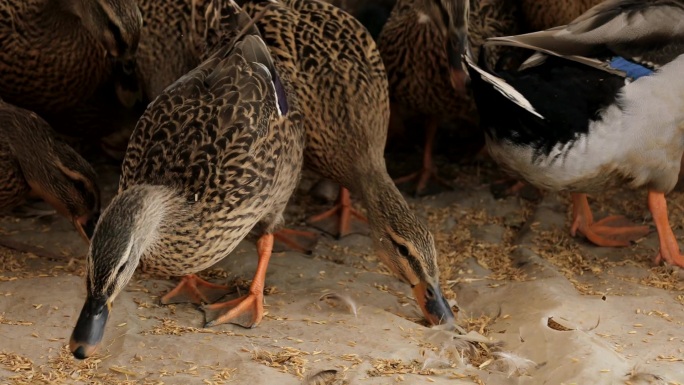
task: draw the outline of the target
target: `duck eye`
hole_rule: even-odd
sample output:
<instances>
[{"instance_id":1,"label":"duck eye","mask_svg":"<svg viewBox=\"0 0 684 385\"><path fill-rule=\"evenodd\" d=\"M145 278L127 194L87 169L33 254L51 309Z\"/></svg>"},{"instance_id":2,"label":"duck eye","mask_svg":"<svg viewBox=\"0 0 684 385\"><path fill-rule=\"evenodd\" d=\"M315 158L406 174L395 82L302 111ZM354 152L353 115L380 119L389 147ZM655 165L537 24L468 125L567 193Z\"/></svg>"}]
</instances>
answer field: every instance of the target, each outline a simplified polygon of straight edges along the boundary
<instances>
[{"instance_id":1,"label":"duck eye","mask_svg":"<svg viewBox=\"0 0 684 385\"><path fill-rule=\"evenodd\" d=\"M434 300L435 298L435 294L432 288L430 287L428 287L426 291L426 296L427 300Z\"/></svg>"},{"instance_id":2,"label":"duck eye","mask_svg":"<svg viewBox=\"0 0 684 385\"><path fill-rule=\"evenodd\" d=\"M117 276L122 274L127 264L128 263L123 263L119 268L117 272Z\"/></svg>"},{"instance_id":3,"label":"duck eye","mask_svg":"<svg viewBox=\"0 0 684 385\"><path fill-rule=\"evenodd\" d=\"M410 254L408 249L405 245L397 244L397 249L400 255L401 255L404 257L408 257Z\"/></svg>"}]
</instances>

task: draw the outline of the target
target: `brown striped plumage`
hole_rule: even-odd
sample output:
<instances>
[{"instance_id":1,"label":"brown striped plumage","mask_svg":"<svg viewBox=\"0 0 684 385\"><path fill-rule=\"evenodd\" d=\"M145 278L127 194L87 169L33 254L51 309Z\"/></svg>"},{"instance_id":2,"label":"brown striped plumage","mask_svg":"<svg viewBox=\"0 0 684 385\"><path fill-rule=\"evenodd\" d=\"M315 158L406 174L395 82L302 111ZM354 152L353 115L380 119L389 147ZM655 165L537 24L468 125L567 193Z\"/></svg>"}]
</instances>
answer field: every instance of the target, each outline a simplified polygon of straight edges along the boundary
<instances>
[{"instance_id":1,"label":"brown striped plumage","mask_svg":"<svg viewBox=\"0 0 684 385\"><path fill-rule=\"evenodd\" d=\"M102 113L118 118L117 108L123 108L129 97L124 90L115 88L115 75L131 60L137 48L142 22L135 0L1 0L0 5L0 97L13 104L37 112L59 131L73 135L89 135L98 136L108 129L100 126Z\"/></svg>"},{"instance_id":2,"label":"brown striped plumage","mask_svg":"<svg viewBox=\"0 0 684 385\"><path fill-rule=\"evenodd\" d=\"M199 271L225 257L257 222L264 221L269 231L281 221L281 213L298 180L302 147L298 108L294 99L288 100L291 109L280 117L268 74L254 63L247 63L243 51L247 49L260 49L253 38L236 45L235 51L225 47L169 87L149 106L132 135L123 165L118 195L100 220L104 223L115 222L119 201L128 199L145 201L147 192L159 190L159 198L167 200L175 210L167 208L169 222L161 223L158 241L150 251L158 249L164 253L151 252L143 254L142 261L145 266L169 275L181 275ZM92 253L97 252L98 243L94 241ZM177 230L164 227L166 223Z\"/></svg>"},{"instance_id":3,"label":"brown striped plumage","mask_svg":"<svg viewBox=\"0 0 684 385\"><path fill-rule=\"evenodd\" d=\"M530 32L543 30L567 24L582 14L590 8L602 2L604 0L519 0L524 30L520 32Z\"/></svg>"},{"instance_id":4,"label":"brown striped plumage","mask_svg":"<svg viewBox=\"0 0 684 385\"><path fill-rule=\"evenodd\" d=\"M191 38L192 34L192 27L193 3L198 7L202 7L202 2L190 0L138 0L138 5L142 14L143 22L136 58L135 84L131 84L129 88L138 88L141 94L143 108L153 100L168 86L200 63L200 53L196 51ZM119 129L101 140L102 147L112 158L123 159L130 136L135 126L136 120L127 124L119 125Z\"/></svg>"},{"instance_id":5,"label":"brown striped plumage","mask_svg":"<svg viewBox=\"0 0 684 385\"><path fill-rule=\"evenodd\" d=\"M136 58L138 69L142 77L144 93L150 101L162 92L165 88L191 69L196 67L199 63L199 55L195 51L190 38L191 34L191 21L193 0L168 0L163 2L156 0L138 0L144 21L138 51Z\"/></svg>"},{"instance_id":6,"label":"brown striped plumage","mask_svg":"<svg viewBox=\"0 0 684 385\"><path fill-rule=\"evenodd\" d=\"M441 121L455 119L474 112L474 105L466 95L464 84L455 85L451 79L454 68L449 62L450 49L446 43L455 37L449 37L444 22L450 25L460 18L446 5L466 1L464 0L398 0L379 37L378 46L388 73L390 96L393 106L392 111L403 119L415 116L425 118L426 142L423 170L404 178L400 178L398 182L419 178L417 192L422 191L431 175L436 177L431 158L432 143L437 127ZM470 4L471 11L468 23L470 43L475 50L489 37L510 35L515 32L515 9L509 0L472 0Z\"/></svg>"},{"instance_id":7,"label":"brown striped plumage","mask_svg":"<svg viewBox=\"0 0 684 385\"><path fill-rule=\"evenodd\" d=\"M49 203L62 215L68 218L84 236L92 235L92 230L100 209L100 193L95 172L90 165L70 147L54 138L51 127L33 112L0 101L0 211L9 210L19 205L30 195L37 196Z\"/></svg>"},{"instance_id":8,"label":"brown striped plumage","mask_svg":"<svg viewBox=\"0 0 684 385\"><path fill-rule=\"evenodd\" d=\"M439 274L433 237L423 223L417 219L387 173L384 157L384 149L389 119L389 102L386 76L380 55L372 38L359 22L346 12L322 1L312 0L258 1L239 1L248 13L254 17L267 3L272 6L256 23L277 62L293 62L291 76L297 79L296 93L302 107L306 136L305 163L324 177L337 182L361 198L367 210L372 239L380 257L398 276L415 287L417 300L424 305L425 290L431 291L435 307L425 314L432 323L445 322L453 317L441 294L439 287Z\"/></svg>"},{"instance_id":9,"label":"brown striped plumage","mask_svg":"<svg viewBox=\"0 0 684 385\"><path fill-rule=\"evenodd\" d=\"M303 158L304 137L298 103L291 95L292 86L285 71L277 70L265 44L253 27L243 35L236 34L247 18L234 2L209 1L207 30L218 27L225 35L218 41L218 48L206 47L211 55L197 67L168 87L150 104L133 132L123 164L118 194L103 213L96 229L87 258L87 282L88 298L72 336L71 349L78 358L88 356L99 341L104 323L89 310L93 303L108 307L119 292L129 281L139 263L149 272L177 276L196 273L223 259L257 226L261 233L268 235L282 222L282 213L298 182ZM249 326L258 323L262 317L257 312ZM253 282L263 278L258 269ZM101 333L94 338L93 327Z\"/></svg>"}]
</instances>

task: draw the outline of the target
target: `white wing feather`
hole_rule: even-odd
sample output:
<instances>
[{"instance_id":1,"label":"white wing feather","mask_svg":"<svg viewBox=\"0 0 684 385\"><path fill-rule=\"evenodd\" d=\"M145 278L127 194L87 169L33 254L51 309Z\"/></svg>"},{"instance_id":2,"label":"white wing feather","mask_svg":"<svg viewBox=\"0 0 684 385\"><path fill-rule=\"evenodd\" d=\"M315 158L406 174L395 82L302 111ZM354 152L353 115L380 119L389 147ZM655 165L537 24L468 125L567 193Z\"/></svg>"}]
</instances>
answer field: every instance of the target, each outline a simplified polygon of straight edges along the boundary
<instances>
[{"instance_id":1,"label":"white wing feather","mask_svg":"<svg viewBox=\"0 0 684 385\"><path fill-rule=\"evenodd\" d=\"M545 119L520 92L506 82L505 80L490 74L477 66L469 55L463 55L464 59L470 67L477 71L481 76L483 80L490 84L505 97L524 109L533 114L541 119Z\"/></svg>"}]
</instances>

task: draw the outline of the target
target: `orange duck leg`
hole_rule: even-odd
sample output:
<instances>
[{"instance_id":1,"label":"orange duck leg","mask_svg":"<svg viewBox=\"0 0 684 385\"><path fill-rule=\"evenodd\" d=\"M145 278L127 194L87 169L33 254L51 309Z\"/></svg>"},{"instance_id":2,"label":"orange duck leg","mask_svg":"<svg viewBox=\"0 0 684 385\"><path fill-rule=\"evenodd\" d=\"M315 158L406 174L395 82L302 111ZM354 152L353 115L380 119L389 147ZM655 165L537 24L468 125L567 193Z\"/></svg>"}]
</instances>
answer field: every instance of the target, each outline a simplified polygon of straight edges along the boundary
<instances>
[{"instance_id":1,"label":"orange duck leg","mask_svg":"<svg viewBox=\"0 0 684 385\"><path fill-rule=\"evenodd\" d=\"M394 180L395 184L403 184L417 179L418 181L415 192L416 196L420 195L427 186L428 180L433 179L447 188L452 189L452 186L445 180L438 175L433 163L432 154L434 141L439 123L439 121L435 119L431 119L427 121L426 130L426 138L424 148L423 161L423 165L422 169L408 175L398 178Z\"/></svg>"},{"instance_id":2,"label":"orange duck leg","mask_svg":"<svg viewBox=\"0 0 684 385\"><path fill-rule=\"evenodd\" d=\"M684 257L681 255L679 246L675 236L669 223L668 217L666 200L663 193L650 190L648 196L648 205L653 217L657 230L660 243L660 250L654 260L658 264L664 261L672 265L684 267Z\"/></svg>"},{"instance_id":3,"label":"orange duck leg","mask_svg":"<svg viewBox=\"0 0 684 385\"><path fill-rule=\"evenodd\" d=\"M261 321L264 315L263 296L263 292L267 268L272 252L274 241L274 234L263 234L257 242L258 263L254 277L247 295L225 302L202 306L202 309L205 313L206 322L205 327L210 327L229 322L248 328L257 326Z\"/></svg>"},{"instance_id":4,"label":"orange duck leg","mask_svg":"<svg viewBox=\"0 0 684 385\"><path fill-rule=\"evenodd\" d=\"M643 237L650 232L648 226L633 226L624 216L610 216L595 222L585 194L581 193L572 193L573 207L573 223L571 229L571 235L575 236L577 231L584 235L587 239L598 246L615 247L622 247L629 246L631 242Z\"/></svg>"},{"instance_id":5,"label":"orange duck leg","mask_svg":"<svg viewBox=\"0 0 684 385\"><path fill-rule=\"evenodd\" d=\"M313 223L325 221L337 221L337 235L339 239L350 233L352 221L357 220L366 224L368 223L367 218L360 212L353 208L351 201L349 190L341 186L340 189L338 201L333 208L310 218L308 222Z\"/></svg>"}]
</instances>

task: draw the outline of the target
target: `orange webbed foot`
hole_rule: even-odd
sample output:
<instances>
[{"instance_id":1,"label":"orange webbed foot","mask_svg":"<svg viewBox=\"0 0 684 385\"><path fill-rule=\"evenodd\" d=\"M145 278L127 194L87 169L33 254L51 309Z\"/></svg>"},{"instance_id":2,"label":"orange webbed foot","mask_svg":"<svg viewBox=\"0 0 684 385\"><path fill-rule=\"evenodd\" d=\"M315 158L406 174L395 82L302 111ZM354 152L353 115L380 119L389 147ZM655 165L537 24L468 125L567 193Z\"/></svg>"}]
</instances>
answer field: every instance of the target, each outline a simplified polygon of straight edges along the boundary
<instances>
[{"instance_id":1,"label":"orange webbed foot","mask_svg":"<svg viewBox=\"0 0 684 385\"><path fill-rule=\"evenodd\" d=\"M337 231L328 231L331 233L336 234L339 239L349 234L352 230L353 220L367 225L368 219L360 212L352 207L349 190L341 187L338 200L334 207L320 214L314 216L309 219L309 223L314 224L318 223L320 227L326 231L335 227Z\"/></svg>"},{"instance_id":2,"label":"orange webbed foot","mask_svg":"<svg viewBox=\"0 0 684 385\"><path fill-rule=\"evenodd\" d=\"M283 228L274 233L275 240L283 244L287 247L293 250L306 254L310 254L316 246L318 239L318 234L309 231L305 231Z\"/></svg>"},{"instance_id":3,"label":"orange webbed foot","mask_svg":"<svg viewBox=\"0 0 684 385\"><path fill-rule=\"evenodd\" d=\"M203 306L202 309L205 313L206 322L205 327L210 327L230 322L245 327L249 328L257 326L261 321L264 315L263 300L263 291L268 263L272 253L274 238L274 234L263 234L257 242L257 250L259 259L254 277L249 290L249 294L226 302Z\"/></svg>"},{"instance_id":4,"label":"orange webbed foot","mask_svg":"<svg viewBox=\"0 0 684 385\"><path fill-rule=\"evenodd\" d=\"M571 235L575 236L578 231L585 236L591 242L598 246L609 247L625 247L648 234L651 230L646 226L637 226L633 224L625 217L616 215L607 217L595 222L587 201L586 194L573 194L573 223L571 229Z\"/></svg>"},{"instance_id":5,"label":"orange webbed foot","mask_svg":"<svg viewBox=\"0 0 684 385\"><path fill-rule=\"evenodd\" d=\"M504 179L492 182L490 186L490 191L495 199L502 199L511 196L518 196L529 201L537 201L542 198L542 194L540 190L526 182L510 178Z\"/></svg>"},{"instance_id":6,"label":"orange webbed foot","mask_svg":"<svg viewBox=\"0 0 684 385\"><path fill-rule=\"evenodd\" d=\"M418 181L414 195L417 197L424 191L427 186L428 182L432 179L449 190L453 189L453 186L444 179L439 176L434 165L432 155L434 141L438 127L439 121L435 119L429 119L426 125L426 136L423 157L423 166L421 170L405 176L395 179L394 183L398 185L409 182L414 180Z\"/></svg>"},{"instance_id":7,"label":"orange webbed foot","mask_svg":"<svg viewBox=\"0 0 684 385\"><path fill-rule=\"evenodd\" d=\"M414 196L420 196L426 188L429 181L434 180L445 188L450 190L453 189L453 186L443 178L438 175L437 171L433 168L423 168L423 169L405 176L394 179L394 183L397 185L410 182L414 180L418 180L415 191Z\"/></svg>"},{"instance_id":8,"label":"orange webbed foot","mask_svg":"<svg viewBox=\"0 0 684 385\"><path fill-rule=\"evenodd\" d=\"M173 289L161 298L161 304L189 303L198 304L207 303L212 303L216 301L227 294L231 291L228 286L213 284L204 280L193 274L190 274L183 277L180 283Z\"/></svg>"},{"instance_id":9,"label":"orange webbed foot","mask_svg":"<svg viewBox=\"0 0 684 385\"><path fill-rule=\"evenodd\" d=\"M257 326L261 321L264 315L263 300L263 293L250 293L250 294L225 302L202 306L202 309L205 313L205 327L210 327L230 322L246 328L251 328Z\"/></svg>"},{"instance_id":10,"label":"orange webbed foot","mask_svg":"<svg viewBox=\"0 0 684 385\"><path fill-rule=\"evenodd\" d=\"M651 212L659 235L660 249L654 260L655 264L659 264L663 261L676 266L684 267L684 258L682 255L676 238L669 223L666 201L663 193L650 190L648 198L649 208Z\"/></svg>"}]
</instances>

